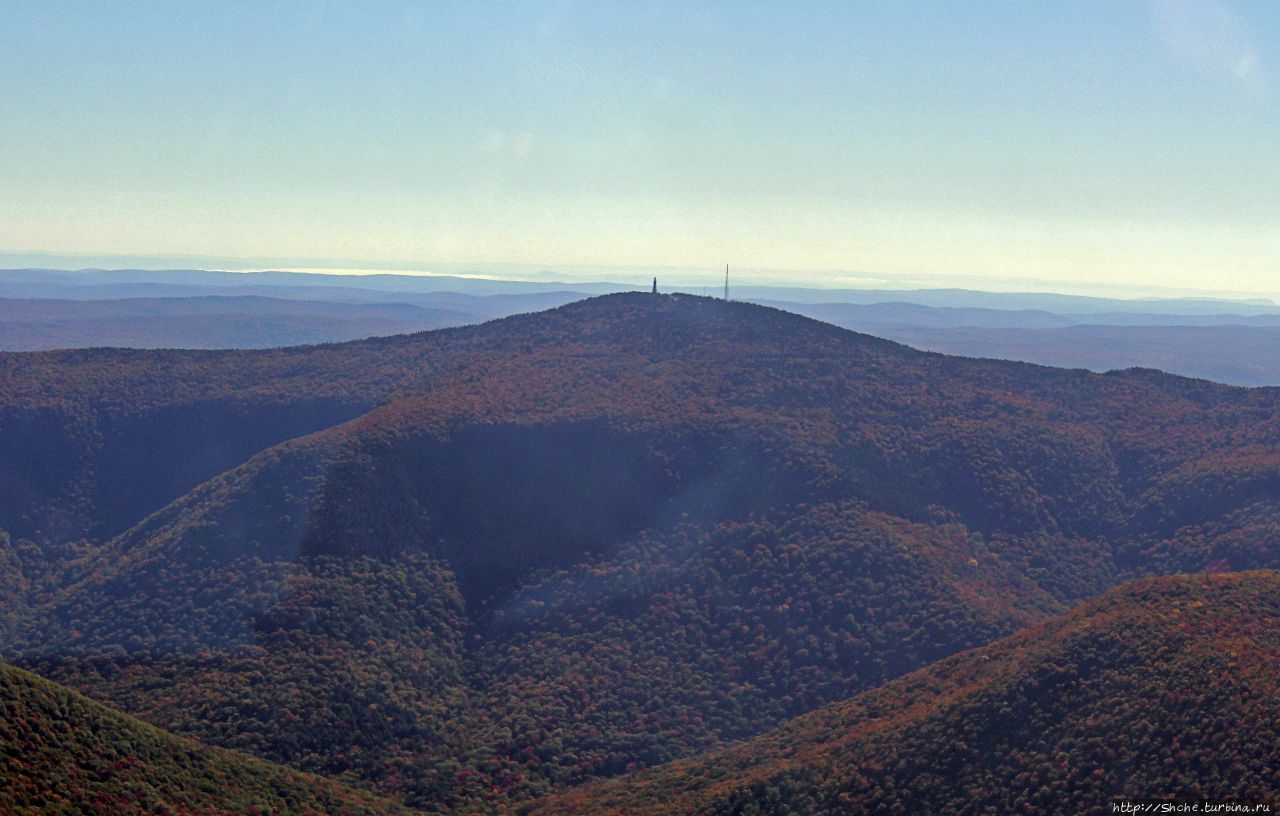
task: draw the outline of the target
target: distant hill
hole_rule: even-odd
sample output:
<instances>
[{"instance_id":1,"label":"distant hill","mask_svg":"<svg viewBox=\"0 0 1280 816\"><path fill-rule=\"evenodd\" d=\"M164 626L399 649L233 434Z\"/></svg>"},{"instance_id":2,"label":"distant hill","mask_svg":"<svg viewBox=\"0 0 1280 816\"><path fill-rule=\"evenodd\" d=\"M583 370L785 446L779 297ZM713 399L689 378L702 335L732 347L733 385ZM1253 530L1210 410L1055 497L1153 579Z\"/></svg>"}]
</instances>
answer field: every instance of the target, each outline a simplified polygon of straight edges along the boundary
<instances>
[{"instance_id":1,"label":"distant hill","mask_svg":"<svg viewBox=\"0 0 1280 816\"><path fill-rule=\"evenodd\" d=\"M1120 312L1072 315L1047 312L937 307L905 303L883 303L866 305L778 303L779 307L857 331L870 333L924 350L973 357L1015 360L1068 368L1083 368L1100 372L1139 366L1241 386L1280 385L1280 316L1269 314L1171 314Z\"/></svg>"},{"instance_id":2,"label":"distant hill","mask_svg":"<svg viewBox=\"0 0 1280 816\"><path fill-rule=\"evenodd\" d=\"M967 356L1019 360L1048 365L1106 371L1138 364L1186 376L1251 387L1280 385L1280 325L1202 325L1146 326L1076 325L1054 329L1038 329L878 327L874 333L926 350Z\"/></svg>"},{"instance_id":3,"label":"distant hill","mask_svg":"<svg viewBox=\"0 0 1280 816\"><path fill-rule=\"evenodd\" d=\"M335 300L362 299L366 296L341 295L345 292L381 293L380 300L439 294L523 296L567 291L589 296L646 289L652 276L658 276L661 292L713 295L720 291L719 277L711 273L706 285L676 284L660 270L642 269L627 270L626 281L560 280L548 271L531 280L505 278L491 272L484 274L338 274L275 271L239 272L193 269L84 269L74 270L23 268L0 270L0 296L45 298L150 297L207 294L253 294L289 298L291 293L322 293ZM920 289L814 288L736 283L732 288L733 299L761 302L801 304L835 308L866 305L911 304L932 308L984 311L1035 311L1074 316L1077 322L1097 322L1084 316L1123 313L1190 317L1212 315L1280 315L1280 305L1268 299L1191 298L1113 298L1043 293L978 291L954 288ZM688 278L687 270L677 277Z\"/></svg>"},{"instance_id":4,"label":"distant hill","mask_svg":"<svg viewBox=\"0 0 1280 816\"><path fill-rule=\"evenodd\" d=\"M1230 313L1239 314L1278 314L1280 305L1267 298L1246 299L1179 297L1118 298L1074 295L1045 292L999 292L949 288L927 289L866 289L838 288L820 289L778 286L747 285L733 287L734 296L742 299L782 301L805 304L858 305L909 303L930 307L987 310L1044 311L1078 316L1114 313L1139 313L1187 316Z\"/></svg>"},{"instance_id":5,"label":"distant hill","mask_svg":"<svg viewBox=\"0 0 1280 816\"><path fill-rule=\"evenodd\" d=\"M0 269L0 350L20 351L105 346L137 348L259 348L343 341L454 326L556 307L596 294L642 288L617 283L556 283L442 275L343 275L285 272L242 273L200 270L80 270ZM733 287L735 297L770 305L926 350L1102 371L1140 366L1243 386L1280 385L1280 355L1264 352L1280 347L1280 306L1262 299L1115 299L1027 293L990 293L957 289L917 290L814 289L746 285ZM663 283L662 292L682 291Z\"/></svg>"},{"instance_id":6,"label":"distant hill","mask_svg":"<svg viewBox=\"0 0 1280 816\"><path fill-rule=\"evenodd\" d=\"M811 303L780 301L757 301L762 304L784 309L855 330L870 332L874 329L897 330L919 329L924 330L968 329L999 330L1022 329L1041 330L1083 326L1096 327L1143 327L1172 329L1182 327L1280 327L1280 312L1243 313L1230 311L1183 313L1155 311L1102 311L1082 313L1034 309L927 306L912 302L880 302L865 304L841 303ZM1115 308L1140 306L1142 302L1109 301ZM946 332L940 331L937 336L945 338ZM1227 308L1235 304L1218 304Z\"/></svg>"},{"instance_id":7,"label":"distant hill","mask_svg":"<svg viewBox=\"0 0 1280 816\"><path fill-rule=\"evenodd\" d=\"M408 814L405 809L325 780L297 773L262 761L173 736L24 671L0 663L0 810L7 814L68 814L108 814L148 816L160 813L238 816L242 814Z\"/></svg>"},{"instance_id":8,"label":"distant hill","mask_svg":"<svg viewBox=\"0 0 1280 816\"><path fill-rule=\"evenodd\" d=\"M406 333L474 322L473 315L455 310L425 308L410 304L358 304L245 296L206 296L186 298L138 298L95 300L0 299L0 350L24 351L103 346L137 348L263 348L344 341L382 335Z\"/></svg>"},{"instance_id":9,"label":"distant hill","mask_svg":"<svg viewBox=\"0 0 1280 816\"><path fill-rule=\"evenodd\" d=\"M412 806L487 813L590 781L705 752L1038 622L1135 576L1280 567L1280 391L1240 389L1138 369L1108 375L931 354L760 305L629 292L469 327L335 345L263 351L77 351L0 355L0 500L4 656L169 730L404 797Z\"/></svg>"},{"instance_id":10,"label":"distant hill","mask_svg":"<svg viewBox=\"0 0 1280 816\"><path fill-rule=\"evenodd\" d=\"M577 791L524 811L541 816L784 814L1042 813L1107 814L1112 799L1224 799L1273 804L1280 787L1280 576L1270 573L1152 579L1127 584L1065 616L974 651L967 652L840 703L821 709L742 745Z\"/></svg>"}]
</instances>

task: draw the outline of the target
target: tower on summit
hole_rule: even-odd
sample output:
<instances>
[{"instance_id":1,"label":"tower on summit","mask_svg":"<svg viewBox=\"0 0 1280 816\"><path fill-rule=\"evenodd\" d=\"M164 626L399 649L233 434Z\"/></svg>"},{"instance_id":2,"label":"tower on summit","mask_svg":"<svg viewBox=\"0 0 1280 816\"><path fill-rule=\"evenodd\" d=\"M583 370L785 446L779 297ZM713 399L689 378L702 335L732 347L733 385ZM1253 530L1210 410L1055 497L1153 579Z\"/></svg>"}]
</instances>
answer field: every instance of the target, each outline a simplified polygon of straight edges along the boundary
<instances>
[{"instance_id":1,"label":"tower on summit","mask_svg":"<svg viewBox=\"0 0 1280 816\"><path fill-rule=\"evenodd\" d=\"M653 279L652 294L656 294L658 293L656 276Z\"/></svg>"}]
</instances>

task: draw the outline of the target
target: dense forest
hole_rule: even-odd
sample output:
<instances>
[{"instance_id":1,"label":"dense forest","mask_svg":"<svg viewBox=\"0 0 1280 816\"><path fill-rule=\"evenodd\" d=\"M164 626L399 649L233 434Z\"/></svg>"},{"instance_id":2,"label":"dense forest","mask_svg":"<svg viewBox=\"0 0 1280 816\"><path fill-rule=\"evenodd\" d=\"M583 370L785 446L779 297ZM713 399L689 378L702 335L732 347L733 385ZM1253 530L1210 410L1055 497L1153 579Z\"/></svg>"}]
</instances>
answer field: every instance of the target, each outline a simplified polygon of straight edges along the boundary
<instances>
[{"instance_id":1,"label":"dense forest","mask_svg":"<svg viewBox=\"0 0 1280 816\"><path fill-rule=\"evenodd\" d=\"M394 796L414 807L463 813L525 807L540 797L720 748L838 700L859 700L891 680L1047 620L1134 577L1274 568L1280 563L1280 391L1239 389L1137 369L1103 375L925 353L769 308L684 296L619 294L477 326L337 345L233 352L99 350L0 355L0 635L0 656L167 730ZM837 802L912 803L911 791L843 788L824 801L829 779L778 776L778 808L848 810ZM1164 766L1171 780L1194 765L1175 751ZM749 814L756 794L715 805ZM1200 585L1169 582L1170 594Z\"/></svg>"},{"instance_id":2,"label":"dense forest","mask_svg":"<svg viewBox=\"0 0 1280 816\"><path fill-rule=\"evenodd\" d=\"M558 814L711 814L727 816L953 813L1110 813L1113 798L1271 801L1280 793L1280 577L1272 571L1234 575L1171 577L1133 581L1069 614L974 651L967 652L792 721L784 727L730 749L639 774L619 782L588 787L531 808L539 816Z\"/></svg>"},{"instance_id":3,"label":"dense forest","mask_svg":"<svg viewBox=\"0 0 1280 816\"><path fill-rule=\"evenodd\" d=\"M12 816L47 814L73 816L94 813L146 816L160 813L189 816L255 816L326 813L344 816L409 813L396 804L347 789L331 781L309 776L242 755L177 738L24 671L0 663L0 810Z\"/></svg>"}]
</instances>

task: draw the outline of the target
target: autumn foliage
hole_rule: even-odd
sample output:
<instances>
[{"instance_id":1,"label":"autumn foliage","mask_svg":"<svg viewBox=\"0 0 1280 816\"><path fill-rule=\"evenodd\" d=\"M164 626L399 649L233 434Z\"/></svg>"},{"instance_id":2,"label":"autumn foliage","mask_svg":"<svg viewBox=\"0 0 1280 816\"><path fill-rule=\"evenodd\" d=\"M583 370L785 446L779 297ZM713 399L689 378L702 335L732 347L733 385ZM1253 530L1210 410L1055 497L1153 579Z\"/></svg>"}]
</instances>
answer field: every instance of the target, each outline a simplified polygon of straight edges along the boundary
<instances>
[{"instance_id":1,"label":"autumn foliage","mask_svg":"<svg viewBox=\"0 0 1280 816\"><path fill-rule=\"evenodd\" d=\"M347 344L255 352L95 351L0 355L0 559L1 655L165 729L394 795L415 806L466 813L521 807L544 795L717 749L1057 615L1124 581L1142 576L1271 568L1280 564L1280 392L1232 388L1143 370L1100 374L928 354L765 307L688 297L630 293L478 326Z\"/></svg>"}]
</instances>

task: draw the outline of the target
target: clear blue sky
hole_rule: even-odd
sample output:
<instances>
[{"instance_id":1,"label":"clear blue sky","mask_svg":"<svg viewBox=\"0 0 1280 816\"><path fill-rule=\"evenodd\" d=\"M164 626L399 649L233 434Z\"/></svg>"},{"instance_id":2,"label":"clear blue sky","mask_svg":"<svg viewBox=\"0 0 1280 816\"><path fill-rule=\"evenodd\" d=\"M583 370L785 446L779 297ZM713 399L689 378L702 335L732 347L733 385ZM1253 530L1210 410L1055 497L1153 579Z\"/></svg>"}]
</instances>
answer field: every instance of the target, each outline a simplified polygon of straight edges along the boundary
<instances>
[{"instance_id":1,"label":"clear blue sky","mask_svg":"<svg viewBox=\"0 0 1280 816\"><path fill-rule=\"evenodd\" d=\"M1030 2L319 3L313 2L22 3L0 3L0 252L270 258L278 265L432 268L436 264L736 266L795 271L794 282L833 283L846 271L885 281L1045 283L1038 288L1167 287L1280 294L1280 3L1201 0Z\"/></svg>"}]
</instances>

